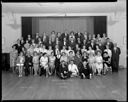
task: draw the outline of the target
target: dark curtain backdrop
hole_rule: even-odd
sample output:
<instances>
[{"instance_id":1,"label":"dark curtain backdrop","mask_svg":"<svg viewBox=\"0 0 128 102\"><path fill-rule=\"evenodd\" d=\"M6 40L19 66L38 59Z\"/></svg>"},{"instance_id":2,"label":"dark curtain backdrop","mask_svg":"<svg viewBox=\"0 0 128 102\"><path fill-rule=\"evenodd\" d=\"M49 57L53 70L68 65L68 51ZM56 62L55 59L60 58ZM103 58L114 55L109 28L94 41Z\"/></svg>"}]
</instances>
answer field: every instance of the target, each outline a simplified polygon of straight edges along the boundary
<instances>
[{"instance_id":1,"label":"dark curtain backdrop","mask_svg":"<svg viewBox=\"0 0 128 102\"><path fill-rule=\"evenodd\" d=\"M25 41L27 37L27 35L31 35L32 37L32 17L23 17L21 18L22 20L22 36L24 39Z\"/></svg>"},{"instance_id":2,"label":"dark curtain backdrop","mask_svg":"<svg viewBox=\"0 0 128 102\"><path fill-rule=\"evenodd\" d=\"M105 16L87 16L85 17L22 17L22 35L25 40L26 38L29 33L32 37L33 36L37 33L41 34L41 36L43 32L45 32L49 35L51 32L51 31L55 30L57 32L64 32L66 30L69 32L73 30L73 31L77 32L79 31L83 33L85 31L86 31L91 34L101 34L101 37L103 33L107 33L107 17Z\"/></svg>"},{"instance_id":3,"label":"dark curtain backdrop","mask_svg":"<svg viewBox=\"0 0 128 102\"><path fill-rule=\"evenodd\" d=\"M87 16L89 17L33 17L32 20L32 33L34 34L38 32L38 33L42 35L43 32L45 32L49 35L54 30L56 32L64 32L66 30L68 32L73 31L78 32L82 32L82 33L86 31L90 33L91 34L95 33L94 32L94 24L93 17Z\"/></svg>"},{"instance_id":4,"label":"dark curtain backdrop","mask_svg":"<svg viewBox=\"0 0 128 102\"><path fill-rule=\"evenodd\" d=\"M97 34L100 34L102 37L103 33L107 33L107 16L94 16L94 32L96 35L97 37Z\"/></svg>"}]
</instances>

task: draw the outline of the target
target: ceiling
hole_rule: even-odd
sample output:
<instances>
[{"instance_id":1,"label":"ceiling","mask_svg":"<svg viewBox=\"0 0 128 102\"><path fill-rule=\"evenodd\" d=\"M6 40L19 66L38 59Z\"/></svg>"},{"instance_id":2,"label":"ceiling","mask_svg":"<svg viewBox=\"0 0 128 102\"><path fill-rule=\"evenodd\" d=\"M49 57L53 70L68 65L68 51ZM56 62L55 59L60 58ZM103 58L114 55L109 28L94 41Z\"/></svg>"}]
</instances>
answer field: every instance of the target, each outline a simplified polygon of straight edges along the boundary
<instances>
[{"instance_id":1,"label":"ceiling","mask_svg":"<svg viewBox=\"0 0 128 102\"><path fill-rule=\"evenodd\" d=\"M76 2L69 3L71 2L58 3L60 2L53 3L49 2L51 3L39 3L41 2L37 3L2 3L2 13L6 13L10 12L17 13L100 13L117 12L126 12L126 0L118 0L118 2L106 2L106 3L104 2L100 3L102 2L97 3L96 1L96 3L92 2L88 3L84 2L80 2L74 3Z\"/></svg>"}]
</instances>

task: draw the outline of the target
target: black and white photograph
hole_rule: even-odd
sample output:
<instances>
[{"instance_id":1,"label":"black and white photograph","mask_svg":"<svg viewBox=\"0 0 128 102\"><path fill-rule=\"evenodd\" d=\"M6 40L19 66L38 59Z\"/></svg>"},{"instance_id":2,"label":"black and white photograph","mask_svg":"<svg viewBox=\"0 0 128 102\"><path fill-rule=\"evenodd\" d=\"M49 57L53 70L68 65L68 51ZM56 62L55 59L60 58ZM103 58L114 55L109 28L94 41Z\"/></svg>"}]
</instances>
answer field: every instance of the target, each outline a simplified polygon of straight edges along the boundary
<instances>
[{"instance_id":1,"label":"black and white photograph","mask_svg":"<svg viewBox=\"0 0 128 102\"><path fill-rule=\"evenodd\" d=\"M118 0L115 2L19 2L1 2L2 7L2 38L1 36L2 44L2 76L1 92L2 94L2 101L9 100L106 100L127 101L127 47L126 16L126 0Z\"/></svg>"}]
</instances>

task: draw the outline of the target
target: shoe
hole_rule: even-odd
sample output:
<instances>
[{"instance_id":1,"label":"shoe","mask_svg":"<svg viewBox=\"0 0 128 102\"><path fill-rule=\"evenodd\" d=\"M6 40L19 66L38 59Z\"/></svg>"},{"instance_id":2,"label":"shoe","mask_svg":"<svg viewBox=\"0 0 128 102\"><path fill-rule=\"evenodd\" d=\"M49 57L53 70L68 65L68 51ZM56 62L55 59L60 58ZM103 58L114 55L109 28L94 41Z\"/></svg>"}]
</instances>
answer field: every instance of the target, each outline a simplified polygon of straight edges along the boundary
<instances>
[{"instance_id":1,"label":"shoe","mask_svg":"<svg viewBox=\"0 0 128 102\"><path fill-rule=\"evenodd\" d=\"M90 74L90 80L92 78L92 74Z\"/></svg>"},{"instance_id":2,"label":"shoe","mask_svg":"<svg viewBox=\"0 0 128 102\"><path fill-rule=\"evenodd\" d=\"M22 75L19 75L19 77L22 77Z\"/></svg>"}]
</instances>

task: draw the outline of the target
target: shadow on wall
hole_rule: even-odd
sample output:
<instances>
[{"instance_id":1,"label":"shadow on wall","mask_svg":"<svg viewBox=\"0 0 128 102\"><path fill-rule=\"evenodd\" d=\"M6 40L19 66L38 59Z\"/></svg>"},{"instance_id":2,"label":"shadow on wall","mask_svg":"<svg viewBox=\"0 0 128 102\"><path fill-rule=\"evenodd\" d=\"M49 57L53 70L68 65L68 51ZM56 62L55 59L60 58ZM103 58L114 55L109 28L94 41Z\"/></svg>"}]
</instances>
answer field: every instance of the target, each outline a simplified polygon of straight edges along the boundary
<instances>
[{"instance_id":1,"label":"shadow on wall","mask_svg":"<svg viewBox=\"0 0 128 102\"><path fill-rule=\"evenodd\" d=\"M17 24L17 23L15 19L13 24L6 24L9 26L13 29L17 30L17 29L21 28L21 24Z\"/></svg>"},{"instance_id":2,"label":"shadow on wall","mask_svg":"<svg viewBox=\"0 0 128 102\"><path fill-rule=\"evenodd\" d=\"M120 21L110 19L108 22L108 25L112 25L111 26L117 23L118 22Z\"/></svg>"},{"instance_id":3,"label":"shadow on wall","mask_svg":"<svg viewBox=\"0 0 128 102\"><path fill-rule=\"evenodd\" d=\"M22 26L19 24L6 24L11 27L11 28L16 30L20 28Z\"/></svg>"}]
</instances>

